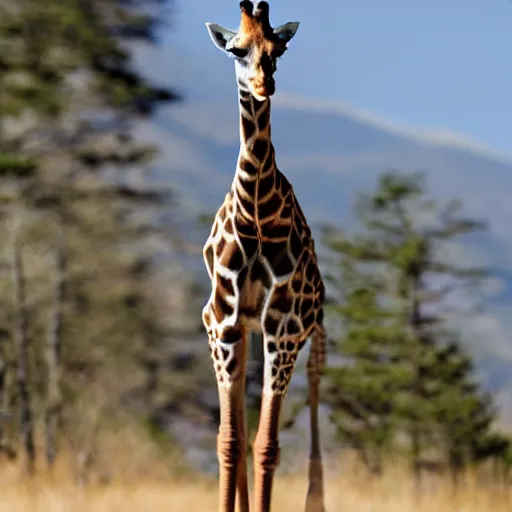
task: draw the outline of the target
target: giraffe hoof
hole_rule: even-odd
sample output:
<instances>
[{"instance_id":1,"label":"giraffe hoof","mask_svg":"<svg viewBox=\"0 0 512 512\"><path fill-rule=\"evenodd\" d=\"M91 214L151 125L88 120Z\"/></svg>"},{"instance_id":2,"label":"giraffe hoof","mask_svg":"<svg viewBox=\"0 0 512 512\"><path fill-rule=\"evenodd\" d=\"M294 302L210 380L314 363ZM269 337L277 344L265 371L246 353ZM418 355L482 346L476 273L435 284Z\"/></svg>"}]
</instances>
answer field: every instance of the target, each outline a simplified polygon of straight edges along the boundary
<instances>
[{"instance_id":1,"label":"giraffe hoof","mask_svg":"<svg viewBox=\"0 0 512 512\"><path fill-rule=\"evenodd\" d=\"M326 512L323 504L323 500L321 496L316 497L314 496L308 496L306 503L305 512Z\"/></svg>"},{"instance_id":2,"label":"giraffe hoof","mask_svg":"<svg viewBox=\"0 0 512 512\"><path fill-rule=\"evenodd\" d=\"M312 482L308 490L306 501L305 512L325 512L324 501L324 496L323 492L322 485L317 483Z\"/></svg>"}]
</instances>

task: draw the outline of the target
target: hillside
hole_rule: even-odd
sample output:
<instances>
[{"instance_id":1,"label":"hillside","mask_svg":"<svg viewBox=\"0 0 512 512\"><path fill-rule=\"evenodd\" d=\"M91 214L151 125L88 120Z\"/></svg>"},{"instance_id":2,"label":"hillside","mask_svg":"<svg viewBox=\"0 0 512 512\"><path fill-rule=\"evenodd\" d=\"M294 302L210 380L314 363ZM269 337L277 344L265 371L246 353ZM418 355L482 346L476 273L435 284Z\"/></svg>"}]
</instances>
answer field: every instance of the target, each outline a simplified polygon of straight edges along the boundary
<instances>
[{"instance_id":1,"label":"hillside","mask_svg":"<svg viewBox=\"0 0 512 512\"><path fill-rule=\"evenodd\" d=\"M390 169L428 171L428 185L434 196L439 199L460 198L468 215L484 219L490 223L490 232L475 236L462 247L450 247L453 257L490 268L495 279L489 284L486 310L481 316L461 319L461 327L479 366L480 376L489 388L497 392L506 414L512 409L508 397L512 382L509 370L512 359L512 346L507 338L512 326L511 317L512 297L510 292L512 237L509 227L512 220L512 210L509 205L509 191L512 187L512 161L459 136L441 131L420 131L396 126L360 113L344 105L278 93L273 102L273 134L278 164L291 181L317 236L319 224L327 221L349 227L353 221L352 207L357 192L372 187L379 172ZM166 69L178 70L175 78L186 96L183 104L161 111L154 122L140 128L143 135L157 141L161 152L155 170L155 180L170 183L181 191L184 206L189 214L214 211L230 185L238 150L238 116L233 68L228 60L214 54L211 59L169 50L152 53L141 47L138 61L156 77L164 79Z\"/></svg>"}]
</instances>

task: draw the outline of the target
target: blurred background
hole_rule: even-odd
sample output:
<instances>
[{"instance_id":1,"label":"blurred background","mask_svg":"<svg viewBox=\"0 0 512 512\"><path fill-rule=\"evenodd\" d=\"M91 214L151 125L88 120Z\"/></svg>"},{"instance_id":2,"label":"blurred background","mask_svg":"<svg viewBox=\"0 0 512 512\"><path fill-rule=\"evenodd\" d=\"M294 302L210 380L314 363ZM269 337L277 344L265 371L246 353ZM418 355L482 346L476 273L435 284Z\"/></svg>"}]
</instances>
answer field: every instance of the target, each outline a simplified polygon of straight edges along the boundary
<instances>
[{"instance_id":1,"label":"blurred background","mask_svg":"<svg viewBox=\"0 0 512 512\"><path fill-rule=\"evenodd\" d=\"M64 468L63 475L82 486L143 478L216 478L215 444L219 415L216 386L200 314L211 286L200 254L215 212L231 184L238 152L238 111L233 63L212 45L204 25L207 20L236 30L240 14L236 0L0 0L0 301L0 452L4 485L14 474L29 478ZM511 74L512 6L504 0L463 2L382 0L270 3L273 25L300 20L300 28L278 68L272 130L278 165L291 181L312 228L328 288L327 324L330 338L322 407L323 443L329 478L344 478L349 460L367 477L381 478L389 465L402 465L417 494L434 474L455 488L470 472L481 484L506 491L512 456L509 434L512 417L512 246L510 192L512 185ZM305 474L308 449L308 419L304 357L299 359L283 415L281 476ZM247 406L251 437L257 425L262 362L255 344L249 369Z\"/></svg>"}]
</instances>

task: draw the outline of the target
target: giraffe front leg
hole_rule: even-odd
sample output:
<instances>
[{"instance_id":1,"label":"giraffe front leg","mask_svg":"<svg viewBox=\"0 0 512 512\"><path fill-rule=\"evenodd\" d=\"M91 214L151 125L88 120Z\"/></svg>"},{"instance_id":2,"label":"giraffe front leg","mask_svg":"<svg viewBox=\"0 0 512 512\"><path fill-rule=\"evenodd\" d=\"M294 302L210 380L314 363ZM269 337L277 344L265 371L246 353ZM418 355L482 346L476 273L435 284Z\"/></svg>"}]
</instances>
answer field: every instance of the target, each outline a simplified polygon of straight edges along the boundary
<instances>
[{"instance_id":1,"label":"giraffe front leg","mask_svg":"<svg viewBox=\"0 0 512 512\"><path fill-rule=\"evenodd\" d=\"M239 430L238 435L240 451L239 452L239 459L237 471L237 490L238 508L239 512L249 512L249 498L248 487L247 464L247 449L246 430L245 407L244 397L245 395L245 383L246 379L244 378L242 382L244 389L240 392L241 398L238 403L238 422Z\"/></svg>"},{"instance_id":2,"label":"giraffe front leg","mask_svg":"<svg viewBox=\"0 0 512 512\"><path fill-rule=\"evenodd\" d=\"M272 490L274 473L279 461L279 445L278 436L279 420L282 403L282 395L263 391L258 431L253 445L254 467L254 504L256 512L269 512L271 503Z\"/></svg>"},{"instance_id":3,"label":"giraffe front leg","mask_svg":"<svg viewBox=\"0 0 512 512\"><path fill-rule=\"evenodd\" d=\"M219 395L220 417L220 423L217 441L217 452L219 463L219 512L234 512L237 487L239 491L239 506L241 512L248 512L249 508L247 486L245 424L243 410L244 403L246 355L246 335L241 327L224 327L219 336L218 329L208 328L211 355L213 360Z\"/></svg>"},{"instance_id":4,"label":"giraffe front leg","mask_svg":"<svg viewBox=\"0 0 512 512\"><path fill-rule=\"evenodd\" d=\"M268 330L264 335L265 360L262 399L259 424L253 448L254 458L254 476L255 480L254 497L256 512L269 512L270 508L274 473L279 461L280 450L278 437L279 431L279 422L283 400L295 365L297 350L297 345L290 340L286 341L286 335L280 327L281 334L277 336L273 331L271 335ZM265 323L268 329L274 321L270 320Z\"/></svg>"}]
</instances>

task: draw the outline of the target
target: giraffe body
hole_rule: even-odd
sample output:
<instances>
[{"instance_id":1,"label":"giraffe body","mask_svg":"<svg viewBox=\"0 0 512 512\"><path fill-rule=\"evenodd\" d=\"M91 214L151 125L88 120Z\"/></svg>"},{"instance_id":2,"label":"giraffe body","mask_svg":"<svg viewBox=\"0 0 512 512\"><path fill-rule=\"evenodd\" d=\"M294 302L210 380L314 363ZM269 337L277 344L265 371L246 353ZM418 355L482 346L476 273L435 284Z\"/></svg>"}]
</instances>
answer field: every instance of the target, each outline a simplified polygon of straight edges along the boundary
<instances>
[{"instance_id":1,"label":"giraffe body","mask_svg":"<svg viewBox=\"0 0 512 512\"><path fill-rule=\"evenodd\" d=\"M324 285L319 271L311 232L289 181L277 168L270 132L270 98L275 88L273 76L276 69L276 59L283 54L299 24L291 23L272 30L268 17L268 3L259 2L254 12L252 2L241 2L242 20L238 33L214 25L208 25L211 37L217 46L235 56L240 110L240 153L232 185L215 217L210 235L203 249L205 264L212 283L212 292L203 310L203 322L207 331L219 392L221 415L218 443L220 470L220 512L232 512L237 489L241 511L249 510L245 456L245 424L243 403L248 331L262 332L265 361L260 421L254 447L255 465L255 505L258 512L269 512L273 473L279 458L278 432L280 411L299 352L311 336L312 342L308 363L309 393L311 420L310 486L306 508L307 512L323 512L323 491L317 415L319 377L325 358L325 332L323 326Z\"/></svg>"},{"instance_id":2,"label":"giraffe body","mask_svg":"<svg viewBox=\"0 0 512 512\"><path fill-rule=\"evenodd\" d=\"M226 197L215 218L211 234L204 247L205 263L213 283L211 297L204 309L203 319L210 337L210 346L216 370L221 372L222 383L229 386L231 380L230 371L236 371L236 363L232 359L232 344L240 339L241 331L261 332L264 337L264 347L270 373L264 380L265 386L277 393L285 394L296 358L314 329L322 329L324 286L317 267L313 239L289 181L275 168L270 168L266 181L274 181L271 186L255 178L255 186L270 188L262 203L256 198L245 198L246 187L238 191L236 184ZM261 224L261 217L255 215L256 211L260 214L264 211L268 221ZM246 216L247 209L255 212L250 216Z\"/></svg>"}]
</instances>

